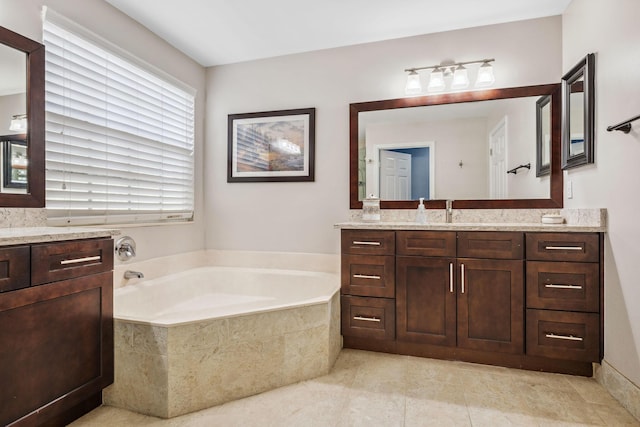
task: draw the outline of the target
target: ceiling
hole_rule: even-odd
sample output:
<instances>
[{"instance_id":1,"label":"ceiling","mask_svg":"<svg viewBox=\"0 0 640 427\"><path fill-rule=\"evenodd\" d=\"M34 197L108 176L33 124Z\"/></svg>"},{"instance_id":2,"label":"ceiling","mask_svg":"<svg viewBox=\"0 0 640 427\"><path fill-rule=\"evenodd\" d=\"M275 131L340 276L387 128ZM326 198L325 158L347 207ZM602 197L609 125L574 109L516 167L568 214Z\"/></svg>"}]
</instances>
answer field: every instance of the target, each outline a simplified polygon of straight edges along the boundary
<instances>
[{"instance_id":1,"label":"ceiling","mask_svg":"<svg viewBox=\"0 0 640 427\"><path fill-rule=\"evenodd\" d=\"M283 55L458 29L562 14L571 0L347 0L105 0L119 9L204 66L227 64Z\"/></svg>"}]
</instances>

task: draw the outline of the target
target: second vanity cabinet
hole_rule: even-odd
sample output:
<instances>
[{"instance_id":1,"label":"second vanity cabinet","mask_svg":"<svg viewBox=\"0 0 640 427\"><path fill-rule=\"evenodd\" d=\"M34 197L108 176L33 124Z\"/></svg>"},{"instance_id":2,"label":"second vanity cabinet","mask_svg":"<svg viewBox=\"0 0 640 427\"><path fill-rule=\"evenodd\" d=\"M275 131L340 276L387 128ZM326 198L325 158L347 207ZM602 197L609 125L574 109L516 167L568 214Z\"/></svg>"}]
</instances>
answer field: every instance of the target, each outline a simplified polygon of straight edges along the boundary
<instances>
[{"instance_id":1,"label":"second vanity cabinet","mask_svg":"<svg viewBox=\"0 0 640 427\"><path fill-rule=\"evenodd\" d=\"M0 405L0 425L17 426L48 425L65 425L102 403L101 390L113 382L113 240L109 238L94 238L3 247L0 251L0 381L3 399Z\"/></svg>"},{"instance_id":2,"label":"second vanity cabinet","mask_svg":"<svg viewBox=\"0 0 640 427\"><path fill-rule=\"evenodd\" d=\"M601 233L550 233L506 231L352 230L344 229L342 233L342 330L345 347L494 364L511 367L590 375L591 363L601 360Z\"/></svg>"}]
</instances>

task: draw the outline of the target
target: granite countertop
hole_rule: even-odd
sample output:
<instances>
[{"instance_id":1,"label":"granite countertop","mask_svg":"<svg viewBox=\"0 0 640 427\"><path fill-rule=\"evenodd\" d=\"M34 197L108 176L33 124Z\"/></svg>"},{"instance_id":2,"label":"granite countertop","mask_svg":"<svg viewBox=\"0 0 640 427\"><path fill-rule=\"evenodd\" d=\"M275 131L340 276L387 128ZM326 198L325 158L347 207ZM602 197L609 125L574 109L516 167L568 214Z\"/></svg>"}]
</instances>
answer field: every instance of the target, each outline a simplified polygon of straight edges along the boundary
<instances>
[{"instance_id":1,"label":"granite countertop","mask_svg":"<svg viewBox=\"0 0 640 427\"><path fill-rule=\"evenodd\" d=\"M467 231L512 231L545 232L606 232L606 209L600 208L584 208L573 209L454 209L452 213L452 222L446 223L444 210L427 210L427 224L418 224L415 220L416 214L415 210L381 210L381 222L366 222L362 220L362 210L351 210L349 220L334 225L337 229L399 230ZM541 222L543 215L561 216L563 223L559 224L546 224Z\"/></svg>"},{"instance_id":2,"label":"granite countertop","mask_svg":"<svg viewBox=\"0 0 640 427\"><path fill-rule=\"evenodd\" d=\"M21 244L40 243L45 242L71 240L93 238L110 237L120 234L120 231L115 229L103 229L87 227L17 227L15 228L0 228L0 246L5 246Z\"/></svg>"},{"instance_id":3,"label":"granite countertop","mask_svg":"<svg viewBox=\"0 0 640 427\"><path fill-rule=\"evenodd\" d=\"M394 230L460 231L518 231L541 232L605 232L607 228L602 226L588 225L551 224L533 223L438 223L418 224L414 222L360 222L355 221L335 224L335 228L344 229Z\"/></svg>"}]
</instances>

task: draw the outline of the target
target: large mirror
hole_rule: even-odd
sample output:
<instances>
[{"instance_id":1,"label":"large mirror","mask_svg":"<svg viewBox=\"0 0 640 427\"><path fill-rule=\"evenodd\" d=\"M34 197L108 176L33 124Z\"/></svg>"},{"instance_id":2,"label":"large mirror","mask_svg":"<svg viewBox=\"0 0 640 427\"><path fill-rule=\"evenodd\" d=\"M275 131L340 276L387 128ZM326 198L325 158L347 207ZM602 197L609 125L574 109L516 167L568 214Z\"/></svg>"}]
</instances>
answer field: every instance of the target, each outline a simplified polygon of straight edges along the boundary
<instances>
[{"instance_id":1,"label":"large mirror","mask_svg":"<svg viewBox=\"0 0 640 427\"><path fill-rule=\"evenodd\" d=\"M427 208L444 208L446 200L454 200L453 208L527 208L562 207L562 175L560 165L560 84L542 85L357 103L350 104L350 208L355 209L362 207L362 200L371 195L381 198L381 208L403 209L417 207L417 198L424 197ZM547 114L542 120L549 123L549 173L537 176L537 168L531 166L537 162L537 116ZM539 99L549 96L549 107L538 112Z\"/></svg>"},{"instance_id":2,"label":"large mirror","mask_svg":"<svg viewBox=\"0 0 640 427\"><path fill-rule=\"evenodd\" d=\"M594 162L594 116L595 110L594 87L595 54L589 54L562 77L562 96L563 100L562 109L562 169L567 169Z\"/></svg>"},{"instance_id":3,"label":"large mirror","mask_svg":"<svg viewBox=\"0 0 640 427\"><path fill-rule=\"evenodd\" d=\"M43 207L45 203L44 164L44 45L0 26L0 139L2 146L0 150L2 158L0 165L3 178L0 188L0 207Z\"/></svg>"}]
</instances>

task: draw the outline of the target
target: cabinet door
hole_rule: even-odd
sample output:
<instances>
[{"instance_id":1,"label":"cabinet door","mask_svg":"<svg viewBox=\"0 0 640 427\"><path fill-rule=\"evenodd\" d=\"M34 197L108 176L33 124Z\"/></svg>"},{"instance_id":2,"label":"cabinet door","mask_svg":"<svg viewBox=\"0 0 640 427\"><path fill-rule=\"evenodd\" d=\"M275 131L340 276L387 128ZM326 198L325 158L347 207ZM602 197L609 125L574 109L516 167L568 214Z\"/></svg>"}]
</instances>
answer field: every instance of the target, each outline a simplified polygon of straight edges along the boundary
<instances>
[{"instance_id":1,"label":"cabinet door","mask_svg":"<svg viewBox=\"0 0 640 427\"><path fill-rule=\"evenodd\" d=\"M408 257L397 257L396 264L396 335L398 340L421 343L452 346L456 346L456 293L454 276L455 259L442 258Z\"/></svg>"},{"instance_id":2,"label":"cabinet door","mask_svg":"<svg viewBox=\"0 0 640 427\"><path fill-rule=\"evenodd\" d=\"M0 383L5 397L0 405L0 425L4 426L18 419L25 425L65 425L51 420L64 415L66 411L73 411L89 397L99 394L102 389L113 382L113 280L112 271L24 289L3 294L0 303Z\"/></svg>"},{"instance_id":3,"label":"cabinet door","mask_svg":"<svg viewBox=\"0 0 640 427\"><path fill-rule=\"evenodd\" d=\"M524 310L523 297L524 293L523 260L458 259L458 272L459 282L457 307L458 311L457 338L459 347L472 349L520 354L524 353Z\"/></svg>"}]
</instances>

